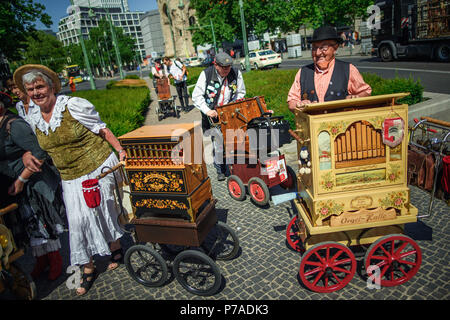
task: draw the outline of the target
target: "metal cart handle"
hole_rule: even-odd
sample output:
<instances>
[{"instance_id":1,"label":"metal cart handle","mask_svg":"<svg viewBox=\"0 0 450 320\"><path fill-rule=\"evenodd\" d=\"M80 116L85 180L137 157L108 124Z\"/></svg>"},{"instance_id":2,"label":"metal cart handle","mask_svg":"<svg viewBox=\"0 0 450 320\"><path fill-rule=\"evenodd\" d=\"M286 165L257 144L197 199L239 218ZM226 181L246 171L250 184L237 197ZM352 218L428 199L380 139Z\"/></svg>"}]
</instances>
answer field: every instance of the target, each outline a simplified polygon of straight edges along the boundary
<instances>
[{"instance_id":1,"label":"metal cart handle","mask_svg":"<svg viewBox=\"0 0 450 320\"><path fill-rule=\"evenodd\" d=\"M450 127L450 122L445 121L436 119L430 117L422 116L421 119L424 120L425 120L431 123L437 124L443 126Z\"/></svg>"}]
</instances>

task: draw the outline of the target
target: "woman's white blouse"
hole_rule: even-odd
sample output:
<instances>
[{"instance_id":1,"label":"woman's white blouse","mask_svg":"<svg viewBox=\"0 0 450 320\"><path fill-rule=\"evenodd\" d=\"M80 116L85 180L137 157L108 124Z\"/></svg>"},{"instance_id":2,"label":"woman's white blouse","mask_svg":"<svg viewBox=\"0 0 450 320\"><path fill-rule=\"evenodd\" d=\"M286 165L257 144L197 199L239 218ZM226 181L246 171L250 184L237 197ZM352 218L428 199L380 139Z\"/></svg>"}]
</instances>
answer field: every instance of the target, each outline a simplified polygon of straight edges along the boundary
<instances>
[{"instance_id":1,"label":"woman's white blouse","mask_svg":"<svg viewBox=\"0 0 450 320\"><path fill-rule=\"evenodd\" d=\"M72 117L78 121L95 134L99 133L100 129L106 128L106 124L101 120L99 114L95 109L94 105L84 98L66 96L64 95L58 95L51 118L49 122L44 121L40 112L29 115L33 126L37 128L47 135L49 134L49 129L54 132L61 124L63 117L63 113L67 107Z\"/></svg>"}]
</instances>

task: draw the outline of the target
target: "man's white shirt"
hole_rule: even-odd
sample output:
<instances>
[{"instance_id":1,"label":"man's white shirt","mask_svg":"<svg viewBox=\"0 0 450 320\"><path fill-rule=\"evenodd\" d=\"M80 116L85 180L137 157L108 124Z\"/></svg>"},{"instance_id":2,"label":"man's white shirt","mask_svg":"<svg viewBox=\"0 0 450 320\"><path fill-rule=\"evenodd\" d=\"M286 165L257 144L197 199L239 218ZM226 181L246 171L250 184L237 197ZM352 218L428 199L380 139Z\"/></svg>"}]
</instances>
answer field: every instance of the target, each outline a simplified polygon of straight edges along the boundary
<instances>
[{"instance_id":1,"label":"man's white shirt","mask_svg":"<svg viewBox=\"0 0 450 320\"><path fill-rule=\"evenodd\" d=\"M207 84L206 83L206 75L204 70L200 74L192 95L192 99L193 103L202 113L206 114L210 110L211 110L205 100L204 96L206 89ZM243 80L242 73L237 69L238 73L236 87L236 100L244 98L246 93L245 85ZM230 102L231 94L230 84L222 86L219 95L218 102L221 106ZM213 70L216 72L218 79L221 85L225 79L218 74L216 69Z\"/></svg>"}]
</instances>

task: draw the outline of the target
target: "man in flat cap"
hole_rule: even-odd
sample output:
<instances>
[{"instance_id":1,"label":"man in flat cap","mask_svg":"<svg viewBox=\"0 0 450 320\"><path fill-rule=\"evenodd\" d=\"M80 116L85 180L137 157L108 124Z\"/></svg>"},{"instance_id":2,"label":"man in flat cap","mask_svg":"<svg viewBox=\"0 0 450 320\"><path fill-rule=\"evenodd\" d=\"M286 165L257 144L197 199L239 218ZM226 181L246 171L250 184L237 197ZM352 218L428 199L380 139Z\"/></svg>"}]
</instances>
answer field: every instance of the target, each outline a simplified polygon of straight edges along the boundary
<instances>
[{"instance_id":1,"label":"man in flat cap","mask_svg":"<svg viewBox=\"0 0 450 320\"><path fill-rule=\"evenodd\" d=\"M192 95L193 104L202 112L202 127L204 132L211 128L210 122L217 122L218 118L216 107L244 98L246 91L243 79L242 74L238 68L232 67L233 61L230 55L224 52L217 54L213 65L201 72ZM223 146L223 138L220 129L214 127L211 136L213 146L213 151L214 163L218 176L218 181L223 181L229 173L227 166L225 162Z\"/></svg>"},{"instance_id":2,"label":"man in flat cap","mask_svg":"<svg viewBox=\"0 0 450 320\"><path fill-rule=\"evenodd\" d=\"M299 69L289 92L287 100L289 108L292 112L298 110L302 111L305 105L311 103L370 96L372 89L363 79L356 67L350 63L335 59L335 54L342 40L338 35L335 28L330 26L324 26L314 30L312 41L312 55L313 63Z\"/></svg>"}]
</instances>

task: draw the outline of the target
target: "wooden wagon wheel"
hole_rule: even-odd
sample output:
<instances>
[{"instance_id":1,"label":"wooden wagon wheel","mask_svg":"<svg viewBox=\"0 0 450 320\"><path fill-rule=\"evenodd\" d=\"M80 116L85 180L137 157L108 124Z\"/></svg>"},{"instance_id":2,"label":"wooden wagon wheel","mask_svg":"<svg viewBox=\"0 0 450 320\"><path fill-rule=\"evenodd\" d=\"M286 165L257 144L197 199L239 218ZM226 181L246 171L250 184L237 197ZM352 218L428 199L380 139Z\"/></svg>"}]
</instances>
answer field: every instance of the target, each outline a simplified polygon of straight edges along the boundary
<instances>
[{"instance_id":1,"label":"wooden wagon wheel","mask_svg":"<svg viewBox=\"0 0 450 320\"><path fill-rule=\"evenodd\" d=\"M300 230L297 223L298 219L297 215L291 219L286 229L286 239L289 246L289 247L295 251L299 252L303 252L304 250L301 239L299 235Z\"/></svg>"},{"instance_id":2,"label":"wooden wagon wheel","mask_svg":"<svg viewBox=\"0 0 450 320\"><path fill-rule=\"evenodd\" d=\"M250 195L253 200L257 205L262 206L266 205L269 202L270 194L269 190L267 186L263 180L257 177L252 177L248 182L248 186Z\"/></svg>"},{"instance_id":3,"label":"wooden wagon wheel","mask_svg":"<svg viewBox=\"0 0 450 320\"><path fill-rule=\"evenodd\" d=\"M399 285L406 282L412 278L417 272L419 270L422 259L421 249L414 240L407 236L400 234L395 234L382 237L372 244L367 251L364 260L364 264L366 271L373 265L379 267L380 271L379 275L380 279L380 285L389 287Z\"/></svg>"},{"instance_id":4,"label":"wooden wagon wheel","mask_svg":"<svg viewBox=\"0 0 450 320\"><path fill-rule=\"evenodd\" d=\"M311 290L316 292L327 293L339 290L346 286L352 279L356 271L356 260L351 250L344 245L334 242L322 242L308 249L302 256L299 271L300 278L305 286Z\"/></svg>"},{"instance_id":5,"label":"wooden wagon wheel","mask_svg":"<svg viewBox=\"0 0 450 320\"><path fill-rule=\"evenodd\" d=\"M228 177L227 182L228 191L231 197L236 200L241 201L245 199L246 193L245 187L242 181L239 177L235 175L232 175Z\"/></svg>"}]
</instances>

